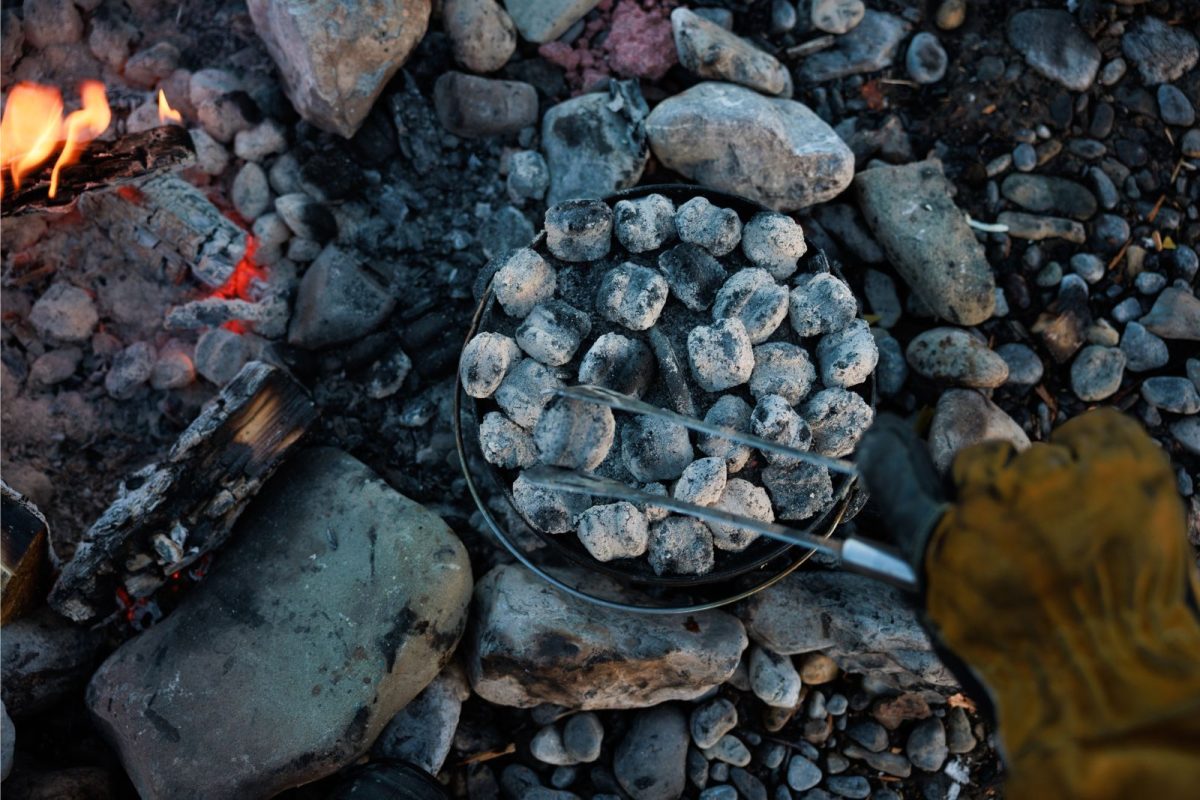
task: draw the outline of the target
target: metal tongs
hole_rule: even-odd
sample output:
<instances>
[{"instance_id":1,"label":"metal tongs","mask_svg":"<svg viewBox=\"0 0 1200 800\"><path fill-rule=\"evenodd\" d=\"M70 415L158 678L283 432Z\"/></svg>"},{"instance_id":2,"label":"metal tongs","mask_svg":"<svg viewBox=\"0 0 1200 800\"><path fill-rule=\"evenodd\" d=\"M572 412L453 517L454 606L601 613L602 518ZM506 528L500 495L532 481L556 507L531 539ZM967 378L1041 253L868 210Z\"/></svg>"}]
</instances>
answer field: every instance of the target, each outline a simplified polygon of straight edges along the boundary
<instances>
[{"instance_id":1,"label":"metal tongs","mask_svg":"<svg viewBox=\"0 0 1200 800\"><path fill-rule=\"evenodd\" d=\"M717 508L702 506L678 500L670 496L649 494L614 480L566 469L543 466L525 471L525 478L535 486L564 492L594 495L661 507L703 520L748 529L775 540L815 550L838 559L845 569L873 577L906 589L916 589L918 582L914 569L893 547L853 536L841 539L823 538L784 526L734 514ZM557 396L606 406L613 409L662 419L692 430L712 435L762 451L772 452L858 478L861 473L855 463L794 448L658 407L627 395L596 385L581 385L551 390Z\"/></svg>"}]
</instances>

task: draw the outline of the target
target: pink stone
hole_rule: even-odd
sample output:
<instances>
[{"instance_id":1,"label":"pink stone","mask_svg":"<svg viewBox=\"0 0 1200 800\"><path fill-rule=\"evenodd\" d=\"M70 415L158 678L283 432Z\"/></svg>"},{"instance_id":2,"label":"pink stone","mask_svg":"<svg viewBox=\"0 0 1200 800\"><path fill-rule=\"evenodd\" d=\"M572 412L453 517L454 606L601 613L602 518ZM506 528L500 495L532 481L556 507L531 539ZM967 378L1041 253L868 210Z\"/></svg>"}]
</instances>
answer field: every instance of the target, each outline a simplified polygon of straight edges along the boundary
<instances>
[{"instance_id":1,"label":"pink stone","mask_svg":"<svg viewBox=\"0 0 1200 800\"><path fill-rule=\"evenodd\" d=\"M646 11L630 0L625 0L616 6L608 36L603 45L609 56L609 64L616 73L624 77L634 77L659 81L678 60L669 15L670 8L674 3L664 2L651 5L651 10Z\"/></svg>"}]
</instances>

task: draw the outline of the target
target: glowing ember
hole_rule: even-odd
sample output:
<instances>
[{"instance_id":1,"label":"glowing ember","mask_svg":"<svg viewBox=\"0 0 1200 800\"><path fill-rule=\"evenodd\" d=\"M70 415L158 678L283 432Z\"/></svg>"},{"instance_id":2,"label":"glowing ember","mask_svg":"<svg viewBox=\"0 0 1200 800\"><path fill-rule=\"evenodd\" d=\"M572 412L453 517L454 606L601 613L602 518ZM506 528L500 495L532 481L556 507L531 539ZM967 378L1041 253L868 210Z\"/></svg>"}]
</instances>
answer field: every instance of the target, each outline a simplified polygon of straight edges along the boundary
<instances>
[{"instance_id":1,"label":"glowing ember","mask_svg":"<svg viewBox=\"0 0 1200 800\"><path fill-rule=\"evenodd\" d=\"M55 88L26 82L18 83L10 92L0 123L0 172L8 170L15 188L19 188L23 177L42 164L61 146L61 151L52 172L48 196L55 198L60 170L76 160L84 144L100 135L110 124L112 116L103 85L95 81L84 81L80 86L82 108L63 118L63 104L61 92Z\"/></svg>"},{"instance_id":2,"label":"glowing ember","mask_svg":"<svg viewBox=\"0 0 1200 800\"><path fill-rule=\"evenodd\" d=\"M212 296L227 299L239 299L254 303L255 299L251 291L254 281L266 282L267 276L265 269L254 263L253 258L257 245L253 236L248 236L246 250L233 273L224 285L214 291ZM240 334L247 332L247 323L234 320L225 323L223 327Z\"/></svg>"},{"instance_id":3,"label":"glowing ember","mask_svg":"<svg viewBox=\"0 0 1200 800\"><path fill-rule=\"evenodd\" d=\"M162 89L160 89L158 95L158 112L160 124L166 125L172 123L183 125L183 122L181 113L171 108Z\"/></svg>"}]
</instances>

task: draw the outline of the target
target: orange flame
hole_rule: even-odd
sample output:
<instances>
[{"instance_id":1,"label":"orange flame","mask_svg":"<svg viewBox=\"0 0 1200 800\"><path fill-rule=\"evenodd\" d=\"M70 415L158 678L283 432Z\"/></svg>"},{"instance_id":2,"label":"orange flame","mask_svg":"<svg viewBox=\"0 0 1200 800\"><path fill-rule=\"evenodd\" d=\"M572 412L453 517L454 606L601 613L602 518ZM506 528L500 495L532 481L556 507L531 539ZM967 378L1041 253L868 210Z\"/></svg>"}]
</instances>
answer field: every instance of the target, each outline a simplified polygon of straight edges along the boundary
<instances>
[{"instance_id":1,"label":"orange flame","mask_svg":"<svg viewBox=\"0 0 1200 800\"><path fill-rule=\"evenodd\" d=\"M183 124L182 115L179 111L172 109L168 103L164 93L161 88L158 93L158 112L160 124L165 125L169 123Z\"/></svg>"},{"instance_id":2,"label":"orange flame","mask_svg":"<svg viewBox=\"0 0 1200 800\"><path fill-rule=\"evenodd\" d=\"M20 187L22 178L47 160L61 144L61 152L52 170L49 197L56 195L60 171L78 158L82 145L100 135L110 124L112 116L103 85L95 81L84 81L80 86L82 108L63 118L63 104L61 92L55 88L26 82L18 83L11 91L0 122L0 171L9 170L15 189Z\"/></svg>"}]
</instances>

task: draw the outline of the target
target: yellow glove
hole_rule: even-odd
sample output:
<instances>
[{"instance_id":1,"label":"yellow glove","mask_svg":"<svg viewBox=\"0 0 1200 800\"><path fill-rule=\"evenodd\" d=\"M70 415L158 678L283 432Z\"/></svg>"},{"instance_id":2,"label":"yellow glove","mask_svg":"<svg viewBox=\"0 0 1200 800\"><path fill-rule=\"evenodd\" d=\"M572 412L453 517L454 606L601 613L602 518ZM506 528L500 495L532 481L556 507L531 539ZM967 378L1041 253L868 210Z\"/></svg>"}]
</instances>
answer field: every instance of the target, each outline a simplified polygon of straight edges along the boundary
<instances>
[{"instance_id":1,"label":"yellow glove","mask_svg":"<svg viewBox=\"0 0 1200 800\"><path fill-rule=\"evenodd\" d=\"M961 452L952 469L958 497L932 533L925 552L926 612L934 633L990 691L1009 774L1006 795L1011 798L1200 798L1200 585L1185 536L1185 517L1168 459L1136 422L1110 409L1099 409L1073 419L1053 434L1049 444L1035 444L1021 454L1002 442L980 445Z\"/></svg>"}]
</instances>

